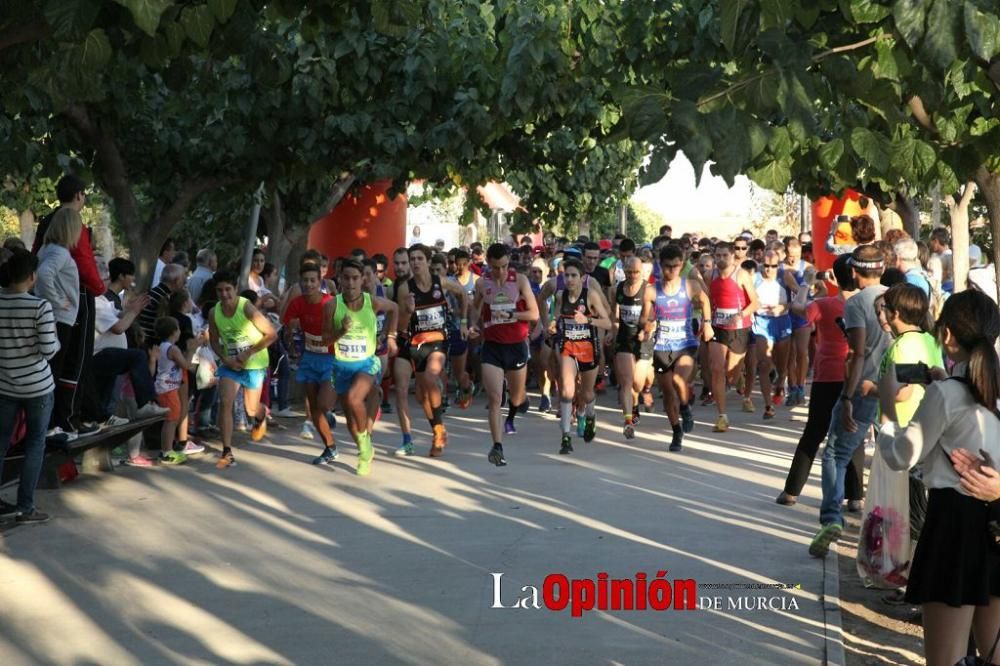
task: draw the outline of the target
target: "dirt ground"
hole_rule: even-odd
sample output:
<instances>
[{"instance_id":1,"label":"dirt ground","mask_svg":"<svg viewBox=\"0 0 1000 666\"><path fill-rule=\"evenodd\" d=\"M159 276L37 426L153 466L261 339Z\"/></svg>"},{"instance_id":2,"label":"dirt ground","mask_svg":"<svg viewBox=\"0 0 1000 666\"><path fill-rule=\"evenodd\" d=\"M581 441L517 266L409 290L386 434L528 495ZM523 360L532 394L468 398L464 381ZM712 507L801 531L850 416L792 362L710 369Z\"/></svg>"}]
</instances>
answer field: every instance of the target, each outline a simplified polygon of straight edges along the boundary
<instances>
[{"instance_id":1,"label":"dirt ground","mask_svg":"<svg viewBox=\"0 0 1000 666\"><path fill-rule=\"evenodd\" d=\"M847 666L862 666L892 664L924 664L922 636L918 607L891 605L881 601L890 591L865 588L857 572L855 559L860 525L860 515L847 513L847 528L838 544L839 556L840 591Z\"/></svg>"}]
</instances>

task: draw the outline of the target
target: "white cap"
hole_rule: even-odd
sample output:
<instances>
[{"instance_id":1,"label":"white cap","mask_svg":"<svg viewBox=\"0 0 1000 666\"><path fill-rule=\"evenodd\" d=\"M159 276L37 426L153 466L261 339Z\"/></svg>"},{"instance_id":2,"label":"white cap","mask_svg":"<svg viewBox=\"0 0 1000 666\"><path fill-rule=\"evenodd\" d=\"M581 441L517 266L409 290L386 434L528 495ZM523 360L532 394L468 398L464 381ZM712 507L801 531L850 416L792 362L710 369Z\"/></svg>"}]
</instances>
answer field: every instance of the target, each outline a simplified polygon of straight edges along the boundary
<instances>
[{"instance_id":1,"label":"white cap","mask_svg":"<svg viewBox=\"0 0 1000 666\"><path fill-rule=\"evenodd\" d=\"M982 263L982 250L977 244L969 244L969 253L970 267L973 268L980 266Z\"/></svg>"}]
</instances>

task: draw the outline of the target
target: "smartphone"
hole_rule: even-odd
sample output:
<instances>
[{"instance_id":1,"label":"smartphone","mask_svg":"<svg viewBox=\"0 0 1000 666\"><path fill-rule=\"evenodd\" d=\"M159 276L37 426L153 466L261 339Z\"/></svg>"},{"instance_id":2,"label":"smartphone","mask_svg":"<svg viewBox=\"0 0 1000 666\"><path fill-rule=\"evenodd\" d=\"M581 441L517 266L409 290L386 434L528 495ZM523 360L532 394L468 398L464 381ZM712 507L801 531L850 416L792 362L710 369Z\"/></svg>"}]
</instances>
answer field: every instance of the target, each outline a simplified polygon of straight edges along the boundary
<instances>
[{"instance_id":1,"label":"smartphone","mask_svg":"<svg viewBox=\"0 0 1000 666\"><path fill-rule=\"evenodd\" d=\"M994 462L991 456L988 452L983 449L979 449L979 453L983 460L985 465L996 469Z\"/></svg>"},{"instance_id":2,"label":"smartphone","mask_svg":"<svg viewBox=\"0 0 1000 666\"><path fill-rule=\"evenodd\" d=\"M821 271L816 273L816 282L828 281L832 281L834 278L832 271Z\"/></svg>"},{"instance_id":3,"label":"smartphone","mask_svg":"<svg viewBox=\"0 0 1000 666\"><path fill-rule=\"evenodd\" d=\"M906 384L930 384L932 381L929 368L924 362L913 364L898 364L895 366L896 370L896 378L898 382Z\"/></svg>"},{"instance_id":4,"label":"smartphone","mask_svg":"<svg viewBox=\"0 0 1000 666\"><path fill-rule=\"evenodd\" d=\"M844 321L843 317L838 317L834 320L836 324L842 332L845 337L848 337L848 334L845 321Z\"/></svg>"}]
</instances>

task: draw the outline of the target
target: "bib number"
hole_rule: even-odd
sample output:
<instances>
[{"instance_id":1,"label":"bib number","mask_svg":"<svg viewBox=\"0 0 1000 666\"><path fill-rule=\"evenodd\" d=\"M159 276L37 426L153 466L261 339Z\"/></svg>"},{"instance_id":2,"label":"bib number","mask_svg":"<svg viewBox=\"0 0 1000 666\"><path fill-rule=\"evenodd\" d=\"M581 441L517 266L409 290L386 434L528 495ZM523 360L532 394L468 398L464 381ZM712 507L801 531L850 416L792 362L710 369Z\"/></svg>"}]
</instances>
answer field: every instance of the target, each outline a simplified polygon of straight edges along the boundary
<instances>
[{"instance_id":1,"label":"bib number","mask_svg":"<svg viewBox=\"0 0 1000 666\"><path fill-rule=\"evenodd\" d=\"M351 361L360 361L369 358L371 354L368 349L367 341L363 339L342 339L337 342L337 354L340 359Z\"/></svg>"},{"instance_id":2,"label":"bib number","mask_svg":"<svg viewBox=\"0 0 1000 666\"><path fill-rule=\"evenodd\" d=\"M495 302L490 306L491 320L491 325L514 323L515 303L509 302Z\"/></svg>"},{"instance_id":3,"label":"bib number","mask_svg":"<svg viewBox=\"0 0 1000 666\"><path fill-rule=\"evenodd\" d=\"M329 348L323 344L322 336L312 335L314 334L305 333L305 350L315 353L325 354L329 352Z\"/></svg>"},{"instance_id":4,"label":"bib number","mask_svg":"<svg viewBox=\"0 0 1000 666\"><path fill-rule=\"evenodd\" d=\"M739 314L740 310L735 308L719 308L714 312L713 319L713 325L725 325L729 319Z\"/></svg>"},{"instance_id":5,"label":"bib number","mask_svg":"<svg viewBox=\"0 0 1000 666\"><path fill-rule=\"evenodd\" d=\"M417 331L422 332L438 330L444 329L446 321L445 313L442 306L434 306L417 311Z\"/></svg>"},{"instance_id":6,"label":"bib number","mask_svg":"<svg viewBox=\"0 0 1000 666\"><path fill-rule=\"evenodd\" d=\"M630 326L637 326L640 318L642 307L641 305L619 305L620 319L623 324Z\"/></svg>"},{"instance_id":7,"label":"bib number","mask_svg":"<svg viewBox=\"0 0 1000 666\"><path fill-rule=\"evenodd\" d=\"M672 320L659 320L657 328L657 341L661 343L666 343L685 340L688 336L686 321Z\"/></svg>"},{"instance_id":8,"label":"bib number","mask_svg":"<svg viewBox=\"0 0 1000 666\"><path fill-rule=\"evenodd\" d=\"M586 324L581 324L574 322L569 322L564 325L564 335L565 339L575 341L586 340L590 339L591 335L590 326Z\"/></svg>"},{"instance_id":9,"label":"bib number","mask_svg":"<svg viewBox=\"0 0 1000 666\"><path fill-rule=\"evenodd\" d=\"M228 357L231 358L236 358L245 351L253 347L248 338L244 337L240 337L235 340L228 343L226 348Z\"/></svg>"}]
</instances>

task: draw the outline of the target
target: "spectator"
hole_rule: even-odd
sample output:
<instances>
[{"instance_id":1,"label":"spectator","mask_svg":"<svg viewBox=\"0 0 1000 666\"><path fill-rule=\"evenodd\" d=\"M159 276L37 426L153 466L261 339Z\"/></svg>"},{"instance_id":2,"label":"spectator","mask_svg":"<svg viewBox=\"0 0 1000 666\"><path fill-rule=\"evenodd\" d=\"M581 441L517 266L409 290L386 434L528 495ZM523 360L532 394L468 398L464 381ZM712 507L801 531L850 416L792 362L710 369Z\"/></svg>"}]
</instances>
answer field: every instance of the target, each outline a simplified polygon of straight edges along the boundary
<instances>
[{"instance_id":1,"label":"spectator","mask_svg":"<svg viewBox=\"0 0 1000 666\"><path fill-rule=\"evenodd\" d=\"M26 249L25 243L17 236L10 236L5 239L3 244L3 248L9 251L12 251L18 249Z\"/></svg>"},{"instance_id":2,"label":"spectator","mask_svg":"<svg viewBox=\"0 0 1000 666\"><path fill-rule=\"evenodd\" d=\"M59 380L52 411L53 425L75 439L76 429L70 424L73 400L82 360L76 347L80 347L82 333L74 330L79 308L80 287L78 270L69 249L78 243L82 230L82 222L79 214L74 208L64 207L55 214L48 225L44 244L38 254L39 259L37 280L34 284L35 294L49 301L55 320L60 349L51 359L51 369L53 376ZM72 382L63 383L61 378L73 378Z\"/></svg>"},{"instance_id":3,"label":"spectator","mask_svg":"<svg viewBox=\"0 0 1000 666\"><path fill-rule=\"evenodd\" d=\"M264 279L262 275L266 263L265 254L259 247L253 251L252 261L248 278L248 287L259 295L263 295L270 292L265 285Z\"/></svg>"},{"instance_id":4,"label":"spectator","mask_svg":"<svg viewBox=\"0 0 1000 666\"><path fill-rule=\"evenodd\" d=\"M159 284L162 278L162 273L167 264L172 264L175 251L175 245L173 239L168 238L161 247L154 271L152 282L155 285Z\"/></svg>"},{"instance_id":5,"label":"spectator","mask_svg":"<svg viewBox=\"0 0 1000 666\"><path fill-rule=\"evenodd\" d=\"M119 376L127 373L130 379L137 407L136 417L143 418L157 416L165 412L154 401L155 396L152 376L150 372L148 355L143 349L129 348L125 332L133 323L150 299L144 295L135 296L130 299L128 306L123 309L119 293L130 290L134 284L135 265L124 258L116 258L109 262L110 280L106 293L95 300L95 353L94 373L99 406L102 411L101 420L106 422L110 420L115 407L115 382Z\"/></svg>"},{"instance_id":6,"label":"spectator","mask_svg":"<svg viewBox=\"0 0 1000 666\"><path fill-rule=\"evenodd\" d=\"M54 381L48 362L59 350L53 311L49 302L29 293L35 283L38 258L26 251L17 248L0 268L0 349L0 474L14 429L18 412L24 410L28 432L23 440L24 456L15 506L0 500L0 517L16 516L15 523L40 523L49 519L48 515L37 510L34 504L34 494L41 471L45 448L45 438L54 402Z\"/></svg>"},{"instance_id":7,"label":"spectator","mask_svg":"<svg viewBox=\"0 0 1000 666\"><path fill-rule=\"evenodd\" d=\"M876 230L875 221L867 215L863 214L849 219L850 238L842 241L838 238L838 230L842 231L840 225L842 216L838 218L837 222L831 225L825 248L829 253L837 255L852 252L857 247L874 243L876 239Z\"/></svg>"},{"instance_id":8,"label":"spectator","mask_svg":"<svg viewBox=\"0 0 1000 666\"><path fill-rule=\"evenodd\" d=\"M185 279L183 267L173 264L166 264L160 276L160 281L149 293L149 302L139 315L138 320L144 336L147 341L156 341L155 322L161 315L166 313L170 294L183 287Z\"/></svg>"},{"instance_id":9,"label":"spectator","mask_svg":"<svg viewBox=\"0 0 1000 666\"><path fill-rule=\"evenodd\" d=\"M969 632L974 629L976 647L985 663L996 663L997 655L991 653L1000 625L1000 555L987 528L991 510L990 504L968 494L949 456L962 460L961 446L1000 460L1000 420L997 413L997 400L1000 396L1000 362L994 349L1000 330L1000 312L993 301L977 291L965 290L946 299L936 327L937 336L953 366L952 381L933 381L927 387L926 394L906 428L899 427L895 399L900 390L893 363L888 365L879 387L880 406L890 421L881 427L877 445L890 469L905 470L921 464L924 482L929 491L926 519L916 547L905 596L906 602L922 606L925 656L928 664L957 664L966 656ZM934 378L943 379L945 373L938 371Z\"/></svg>"},{"instance_id":10,"label":"spectator","mask_svg":"<svg viewBox=\"0 0 1000 666\"><path fill-rule=\"evenodd\" d=\"M884 268L880 254L874 246L862 245L852 252L851 265L859 292L847 302L844 312L844 319L851 355L847 368L843 391L833 410L832 421L822 459L822 501L820 513L821 529L810 543L809 552L813 557L825 557L830 545L838 539L843 529L842 503L844 495L844 479L848 462L876 420L878 404L876 390L879 364L890 342L888 334L881 326L874 304L876 299L887 290L879 282Z\"/></svg>"},{"instance_id":11,"label":"spectator","mask_svg":"<svg viewBox=\"0 0 1000 666\"><path fill-rule=\"evenodd\" d=\"M186 453L174 450L174 439L179 426L187 420L188 405L182 397L180 389L187 380L187 373L191 368L190 361L191 355L182 351L177 345L181 333L177 321L172 317L161 317L156 320L155 327L158 342L157 371L155 386L158 404L168 410L162 425L159 460L160 464L177 465L187 461Z\"/></svg>"},{"instance_id":12,"label":"spectator","mask_svg":"<svg viewBox=\"0 0 1000 666\"><path fill-rule=\"evenodd\" d=\"M196 260L197 266L194 272L188 280L187 287L193 301L198 302L200 301L202 289L206 282L212 278L212 276L217 269L218 262L216 253L213 250L206 248L199 250L196 256Z\"/></svg>"},{"instance_id":13,"label":"spectator","mask_svg":"<svg viewBox=\"0 0 1000 666\"><path fill-rule=\"evenodd\" d=\"M187 252L179 251L174 254L171 263L178 265L184 268L186 273L189 268L190 264Z\"/></svg>"},{"instance_id":14,"label":"spectator","mask_svg":"<svg viewBox=\"0 0 1000 666\"><path fill-rule=\"evenodd\" d=\"M954 286L953 279L953 266L950 234L947 228L939 227L931 231L929 242L929 248L931 255L928 261L928 270L933 280L939 284L943 293L951 294Z\"/></svg>"},{"instance_id":15,"label":"spectator","mask_svg":"<svg viewBox=\"0 0 1000 666\"><path fill-rule=\"evenodd\" d=\"M919 256L919 249L916 242L911 238L906 237L896 241L894 247L896 258L896 267L905 273L906 282L920 288L930 299L931 293L931 286L927 276L920 265Z\"/></svg>"}]
</instances>

